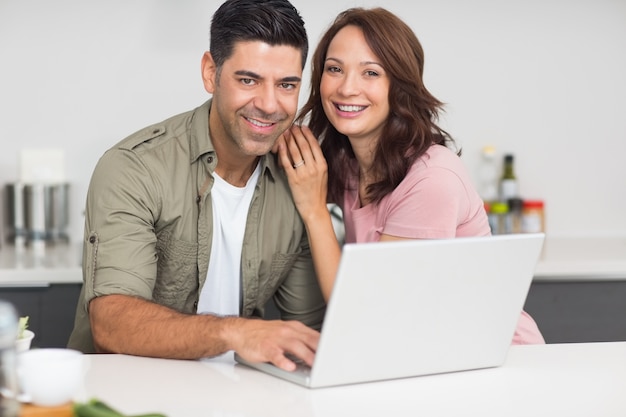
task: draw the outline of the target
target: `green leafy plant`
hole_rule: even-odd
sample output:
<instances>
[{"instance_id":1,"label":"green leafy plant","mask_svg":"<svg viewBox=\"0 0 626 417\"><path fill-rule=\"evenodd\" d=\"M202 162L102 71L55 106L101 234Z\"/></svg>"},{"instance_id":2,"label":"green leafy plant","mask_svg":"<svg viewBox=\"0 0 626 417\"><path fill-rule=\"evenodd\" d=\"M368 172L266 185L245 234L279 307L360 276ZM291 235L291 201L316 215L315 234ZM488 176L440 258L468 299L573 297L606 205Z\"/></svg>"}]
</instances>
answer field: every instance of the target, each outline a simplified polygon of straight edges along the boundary
<instances>
[{"instance_id":1,"label":"green leafy plant","mask_svg":"<svg viewBox=\"0 0 626 417\"><path fill-rule=\"evenodd\" d=\"M24 332L28 327L29 316L23 316L25 317L20 317L18 323L18 339L20 339L24 337Z\"/></svg>"},{"instance_id":2,"label":"green leafy plant","mask_svg":"<svg viewBox=\"0 0 626 417\"><path fill-rule=\"evenodd\" d=\"M74 415L76 417L166 417L166 415L159 413L153 413L129 416L118 411L112 408L107 404L99 400L94 398L85 403L75 403L73 407Z\"/></svg>"}]
</instances>

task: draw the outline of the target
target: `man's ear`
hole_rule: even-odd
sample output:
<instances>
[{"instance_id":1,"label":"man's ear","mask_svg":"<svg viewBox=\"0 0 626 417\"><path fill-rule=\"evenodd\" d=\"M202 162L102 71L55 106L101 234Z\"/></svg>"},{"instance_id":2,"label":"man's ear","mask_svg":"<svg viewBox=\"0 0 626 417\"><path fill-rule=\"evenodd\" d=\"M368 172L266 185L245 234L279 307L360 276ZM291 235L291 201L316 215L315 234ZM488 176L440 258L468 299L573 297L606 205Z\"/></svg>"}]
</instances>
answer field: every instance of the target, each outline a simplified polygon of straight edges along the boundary
<instances>
[{"instance_id":1,"label":"man's ear","mask_svg":"<svg viewBox=\"0 0 626 417\"><path fill-rule=\"evenodd\" d=\"M206 51L203 55L201 63L201 68L203 83L206 91L211 94L214 92L217 81L216 79L217 75L217 69L214 61L210 52Z\"/></svg>"}]
</instances>

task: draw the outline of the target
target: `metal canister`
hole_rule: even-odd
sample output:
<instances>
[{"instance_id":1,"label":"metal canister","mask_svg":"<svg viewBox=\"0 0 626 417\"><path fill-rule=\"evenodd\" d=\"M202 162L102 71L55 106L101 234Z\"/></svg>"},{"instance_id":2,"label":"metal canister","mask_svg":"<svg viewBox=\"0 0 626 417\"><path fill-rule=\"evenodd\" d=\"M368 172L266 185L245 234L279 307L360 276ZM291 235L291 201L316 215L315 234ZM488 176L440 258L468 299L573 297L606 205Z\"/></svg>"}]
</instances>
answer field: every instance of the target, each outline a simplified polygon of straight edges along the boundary
<instances>
[{"instance_id":1,"label":"metal canister","mask_svg":"<svg viewBox=\"0 0 626 417\"><path fill-rule=\"evenodd\" d=\"M6 241L12 244L19 244L23 245L25 243L26 235L24 212L24 184L17 182L19 183L10 183L5 185L5 198L6 204L4 208L5 212L5 237Z\"/></svg>"},{"instance_id":2,"label":"metal canister","mask_svg":"<svg viewBox=\"0 0 626 417\"><path fill-rule=\"evenodd\" d=\"M17 182L6 184L5 191L7 204L4 208L5 212L5 238L8 243L18 245L38 243L66 243L70 240L68 234L69 220L69 184L65 183L55 184L45 184L41 183L27 184Z\"/></svg>"}]
</instances>

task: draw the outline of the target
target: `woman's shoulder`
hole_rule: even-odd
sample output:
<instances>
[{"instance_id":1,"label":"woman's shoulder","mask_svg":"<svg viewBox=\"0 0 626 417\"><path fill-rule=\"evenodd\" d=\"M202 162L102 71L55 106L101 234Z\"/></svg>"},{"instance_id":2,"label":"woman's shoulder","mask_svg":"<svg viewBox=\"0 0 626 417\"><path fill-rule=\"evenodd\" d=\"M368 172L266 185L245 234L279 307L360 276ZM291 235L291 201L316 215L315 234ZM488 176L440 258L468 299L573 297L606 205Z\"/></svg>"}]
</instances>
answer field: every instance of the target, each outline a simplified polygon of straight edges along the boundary
<instances>
[{"instance_id":1,"label":"woman's shoulder","mask_svg":"<svg viewBox=\"0 0 626 417\"><path fill-rule=\"evenodd\" d=\"M450 148L443 145L438 144L434 144L429 147L424 156L429 156L432 158L440 159L445 161L448 160L452 160L456 161L460 160L460 158L456 151Z\"/></svg>"},{"instance_id":2,"label":"woman's shoulder","mask_svg":"<svg viewBox=\"0 0 626 417\"><path fill-rule=\"evenodd\" d=\"M464 170L463 164L460 157L453 150L442 145L433 144L426 152L413 163L412 170L421 170L431 168L440 168L449 169L455 171L460 170L458 169Z\"/></svg>"}]
</instances>

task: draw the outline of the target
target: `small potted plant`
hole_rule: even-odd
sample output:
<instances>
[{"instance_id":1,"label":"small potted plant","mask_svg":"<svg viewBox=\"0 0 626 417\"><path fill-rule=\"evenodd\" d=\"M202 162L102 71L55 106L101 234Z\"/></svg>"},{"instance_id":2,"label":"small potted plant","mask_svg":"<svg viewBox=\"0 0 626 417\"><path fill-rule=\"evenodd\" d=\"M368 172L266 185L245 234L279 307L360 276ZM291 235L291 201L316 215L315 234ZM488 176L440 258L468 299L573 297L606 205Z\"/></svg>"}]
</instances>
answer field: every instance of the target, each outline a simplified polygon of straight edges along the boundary
<instances>
[{"instance_id":1,"label":"small potted plant","mask_svg":"<svg viewBox=\"0 0 626 417\"><path fill-rule=\"evenodd\" d=\"M29 350L31 345L32 340L34 337L34 332L28 329L28 324L29 316L19 317L18 328L18 334L16 342L16 351L21 352Z\"/></svg>"}]
</instances>

